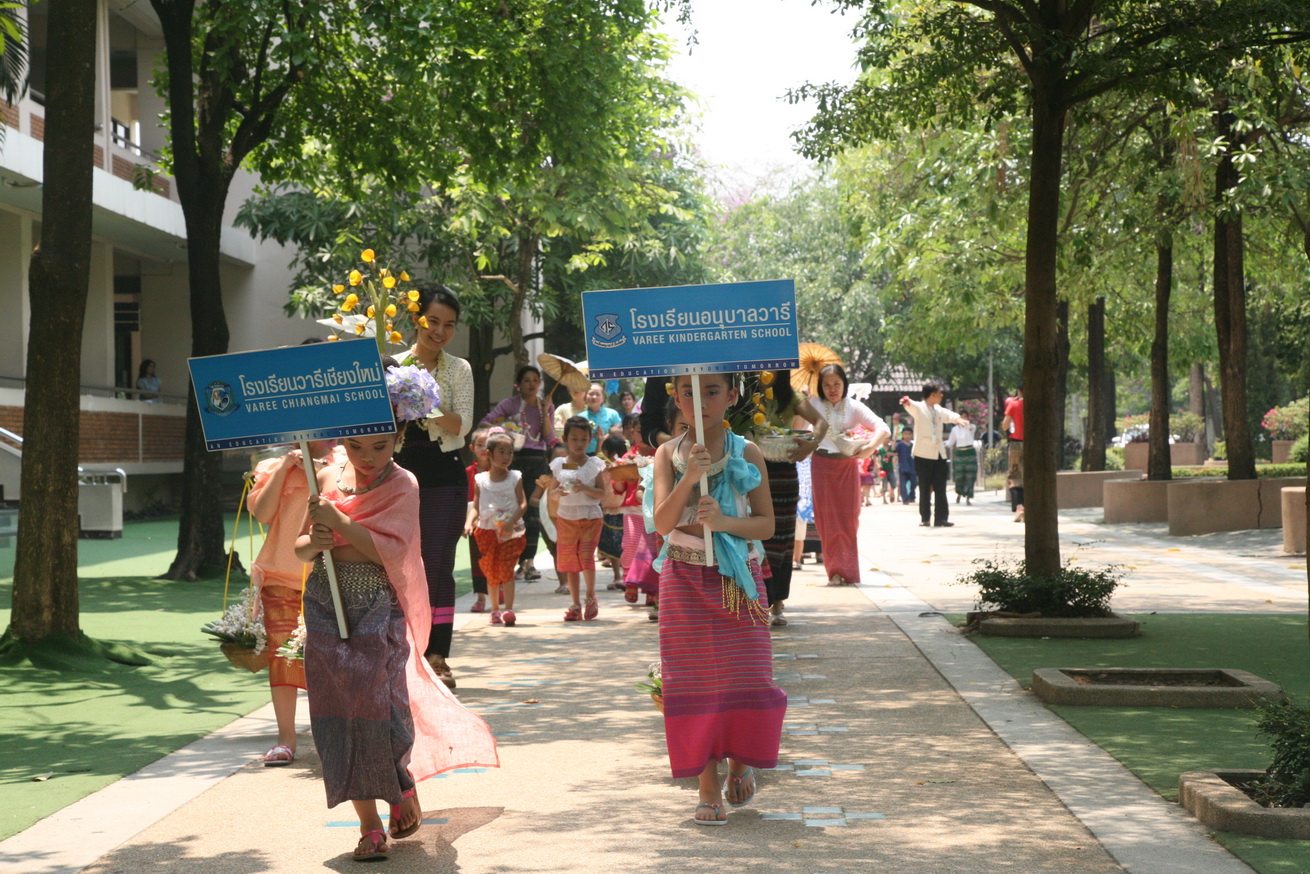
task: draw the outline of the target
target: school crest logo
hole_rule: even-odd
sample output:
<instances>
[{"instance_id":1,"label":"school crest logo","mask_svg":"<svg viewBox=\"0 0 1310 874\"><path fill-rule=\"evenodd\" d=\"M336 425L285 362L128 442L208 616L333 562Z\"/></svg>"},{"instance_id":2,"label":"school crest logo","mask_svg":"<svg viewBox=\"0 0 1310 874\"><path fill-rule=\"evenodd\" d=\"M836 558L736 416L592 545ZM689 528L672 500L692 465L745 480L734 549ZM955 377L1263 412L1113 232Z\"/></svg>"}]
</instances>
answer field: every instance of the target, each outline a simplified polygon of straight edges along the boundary
<instances>
[{"instance_id":1,"label":"school crest logo","mask_svg":"<svg viewBox=\"0 0 1310 874\"><path fill-rule=\"evenodd\" d=\"M227 382L215 381L208 385L205 392L205 407L208 412L221 416L225 416L237 410L240 405L234 398L231 386Z\"/></svg>"},{"instance_id":2,"label":"school crest logo","mask_svg":"<svg viewBox=\"0 0 1310 874\"><path fill-rule=\"evenodd\" d=\"M593 342L596 346L607 349L616 348L624 344L627 339L619 322L617 314L607 313L595 316L596 325L593 332Z\"/></svg>"}]
</instances>

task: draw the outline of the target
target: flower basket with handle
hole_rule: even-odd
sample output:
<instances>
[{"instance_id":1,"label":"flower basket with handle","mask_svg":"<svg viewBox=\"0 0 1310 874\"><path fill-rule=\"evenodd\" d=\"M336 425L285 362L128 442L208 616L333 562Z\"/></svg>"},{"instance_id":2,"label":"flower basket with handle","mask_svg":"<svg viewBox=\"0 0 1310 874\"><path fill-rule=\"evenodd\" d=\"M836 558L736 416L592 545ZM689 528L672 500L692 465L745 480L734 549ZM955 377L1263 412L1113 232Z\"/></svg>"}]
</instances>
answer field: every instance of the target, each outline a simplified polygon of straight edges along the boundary
<instances>
[{"instance_id":1,"label":"flower basket with handle","mask_svg":"<svg viewBox=\"0 0 1310 874\"><path fill-rule=\"evenodd\" d=\"M257 652L254 648L232 643L222 643L219 648L229 662L235 667L247 670L253 673L257 673L269 666L270 657L267 647Z\"/></svg>"}]
</instances>

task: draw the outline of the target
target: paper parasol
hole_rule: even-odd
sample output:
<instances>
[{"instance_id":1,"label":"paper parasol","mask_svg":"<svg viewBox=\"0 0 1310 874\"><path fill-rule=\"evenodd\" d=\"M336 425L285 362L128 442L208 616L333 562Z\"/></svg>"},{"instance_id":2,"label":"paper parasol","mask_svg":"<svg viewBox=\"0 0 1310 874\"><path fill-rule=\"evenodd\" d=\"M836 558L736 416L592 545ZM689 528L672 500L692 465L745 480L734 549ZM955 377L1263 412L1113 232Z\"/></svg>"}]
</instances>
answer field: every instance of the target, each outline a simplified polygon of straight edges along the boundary
<instances>
[{"instance_id":1,"label":"paper parasol","mask_svg":"<svg viewBox=\"0 0 1310 874\"><path fill-rule=\"evenodd\" d=\"M799 347L799 367L791 372L790 381L794 391L808 391L810 397L817 397L819 393L819 373L822 368L830 364L842 364L841 358L834 352L825 346L815 343L801 343Z\"/></svg>"},{"instance_id":2,"label":"paper parasol","mask_svg":"<svg viewBox=\"0 0 1310 874\"><path fill-rule=\"evenodd\" d=\"M537 361L546 375L570 389L576 391L585 391L590 387L590 382L585 365L580 365L564 357L542 352L537 357Z\"/></svg>"}]
</instances>

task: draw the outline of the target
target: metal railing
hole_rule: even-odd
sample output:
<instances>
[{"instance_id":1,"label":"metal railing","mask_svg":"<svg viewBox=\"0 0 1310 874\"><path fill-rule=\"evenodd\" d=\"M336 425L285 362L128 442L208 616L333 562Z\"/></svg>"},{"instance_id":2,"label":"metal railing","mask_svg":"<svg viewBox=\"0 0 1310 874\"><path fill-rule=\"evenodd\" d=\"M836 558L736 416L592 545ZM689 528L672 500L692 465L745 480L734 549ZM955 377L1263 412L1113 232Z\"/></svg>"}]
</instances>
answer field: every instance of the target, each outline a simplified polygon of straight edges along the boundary
<instances>
[{"instance_id":1,"label":"metal railing","mask_svg":"<svg viewBox=\"0 0 1310 874\"><path fill-rule=\"evenodd\" d=\"M121 468L112 468L100 470L88 470L79 465L77 469L79 476L79 483L83 485L119 485L123 492L127 492L127 473ZM17 444L17 455L21 456L24 437L0 426L0 437Z\"/></svg>"},{"instance_id":2,"label":"metal railing","mask_svg":"<svg viewBox=\"0 0 1310 874\"><path fill-rule=\"evenodd\" d=\"M158 402L169 405L184 406L188 400L188 395L171 394L164 392L151 392L127 386L110 386L79 384L79 390L81 394L96 397L102 397L126 400L137 400L138 395L148 394L158 398ZM0 387L10 387L25 389L26 385L26 379L0 375Z\"/></svg>"}]
</instances>

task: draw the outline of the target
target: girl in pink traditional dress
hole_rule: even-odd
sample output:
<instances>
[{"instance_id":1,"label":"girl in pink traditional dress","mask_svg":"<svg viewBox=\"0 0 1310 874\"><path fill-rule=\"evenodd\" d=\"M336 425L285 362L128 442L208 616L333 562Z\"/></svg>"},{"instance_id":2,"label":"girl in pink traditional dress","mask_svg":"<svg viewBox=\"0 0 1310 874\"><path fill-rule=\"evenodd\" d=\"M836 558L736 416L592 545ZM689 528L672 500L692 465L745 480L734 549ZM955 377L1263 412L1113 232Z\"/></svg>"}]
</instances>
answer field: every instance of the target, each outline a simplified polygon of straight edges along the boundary
<instances>
[{"instance_id":1,"label":"girl in pink traditional dress","mask_svg":"<svg viewBox=\"0 0 1310 874\"><path fill-rule=\"evenodd\" d=\"M493 606L489 622L494 625L513 626L517 620L513 610L515 591L515 568L526 542L525 527L522 520L527 507L527 501L523 488L521 471L511 469L515 456L512 438L503 428L493 427L488 434L485 442L490 465L488 470L477 474L474 481L474 497L469 506L465 529L466 534L477 543L480 555L480 567L486 579L489 599ZM504 613L498 608L503 591Z\"/></svg>"},{"instance_id":2,"label":"girl in pink traditional dress","mask_svg":"<svg viewBox=\"0 0 1310 874\"><path fill-rule=\"evenodd\" d=\"M252 487L247 499L247 509L260 522L268 527L264 543L251 569L251 581L259 590L262 605L268 650L271 654L269 669L270 690L278 732L277 743L264 754L263 763L268 767L289 765L294 760L297 742L295 719L298 689L306 688L303 662L286 660L275 653L296 631L299 621L304 580L304 564L295 555L295 541L304 526L309 489L299 449L292 449L283 456L263 461L255 469ZM335 441L313 441L308 446L318 468L346 460L339 447L334 451Z\"/></svg>"},{"instance_id":3,"label":"girl in pink traditional dress","mask_svg":"<svg viewBox=\"0 0 1310 874\"><path fill-rule=\"evenodd\" d=\"M390 805L390 836L398 840L419 830L423 812L416 794L416 783L448 770L471 765L499 766L495 742L486 723L459 704L423 657L432 622L420 545L419 488L414 475L393 462L398 439L395 433L345 439L346 464L323 469L319 476L320 497L309 498L308 525L295 544L298 558L315 566L306 583L304 609L307 632L305 663L313 738L322 763L328 807L350 800L361 823L361 836L352 858L361 861L385 858L390 851L376 803L379 798ZM331 550L350 637L341 639L322 556ZM394 403L401 380L419 378L419 368L391 368L387 381Z\"/></svg>"},{"instance_id":4,"label":"girl in pink traditional dress","mask_svg":"<svg viewBox=\"0 0 1310 874\"><path fill-rule=\"evenodd\" d=\"M700 378L705 446L685 435L661 445L655 456L653 514L656 530L667 538L661 559L659 629L666 739L673 776L699 778L699 800L693 816L698 825L726 825L723 800L735 806L749 802L756 792L755 769L776 767L787 695L773 683L768 609L761 574L758 541L772 536L774 519L763 457L758 447L724 428L724 414L738 396L731 375L678 376L674 396L686 421L695 421L691 379ZM706 567L705 532L712 532L715 565ZM726 758L729 771L720 785L717 762ZM700 494L701 475L709 475L709 494Z\"/></svg>"}]
</instances>

